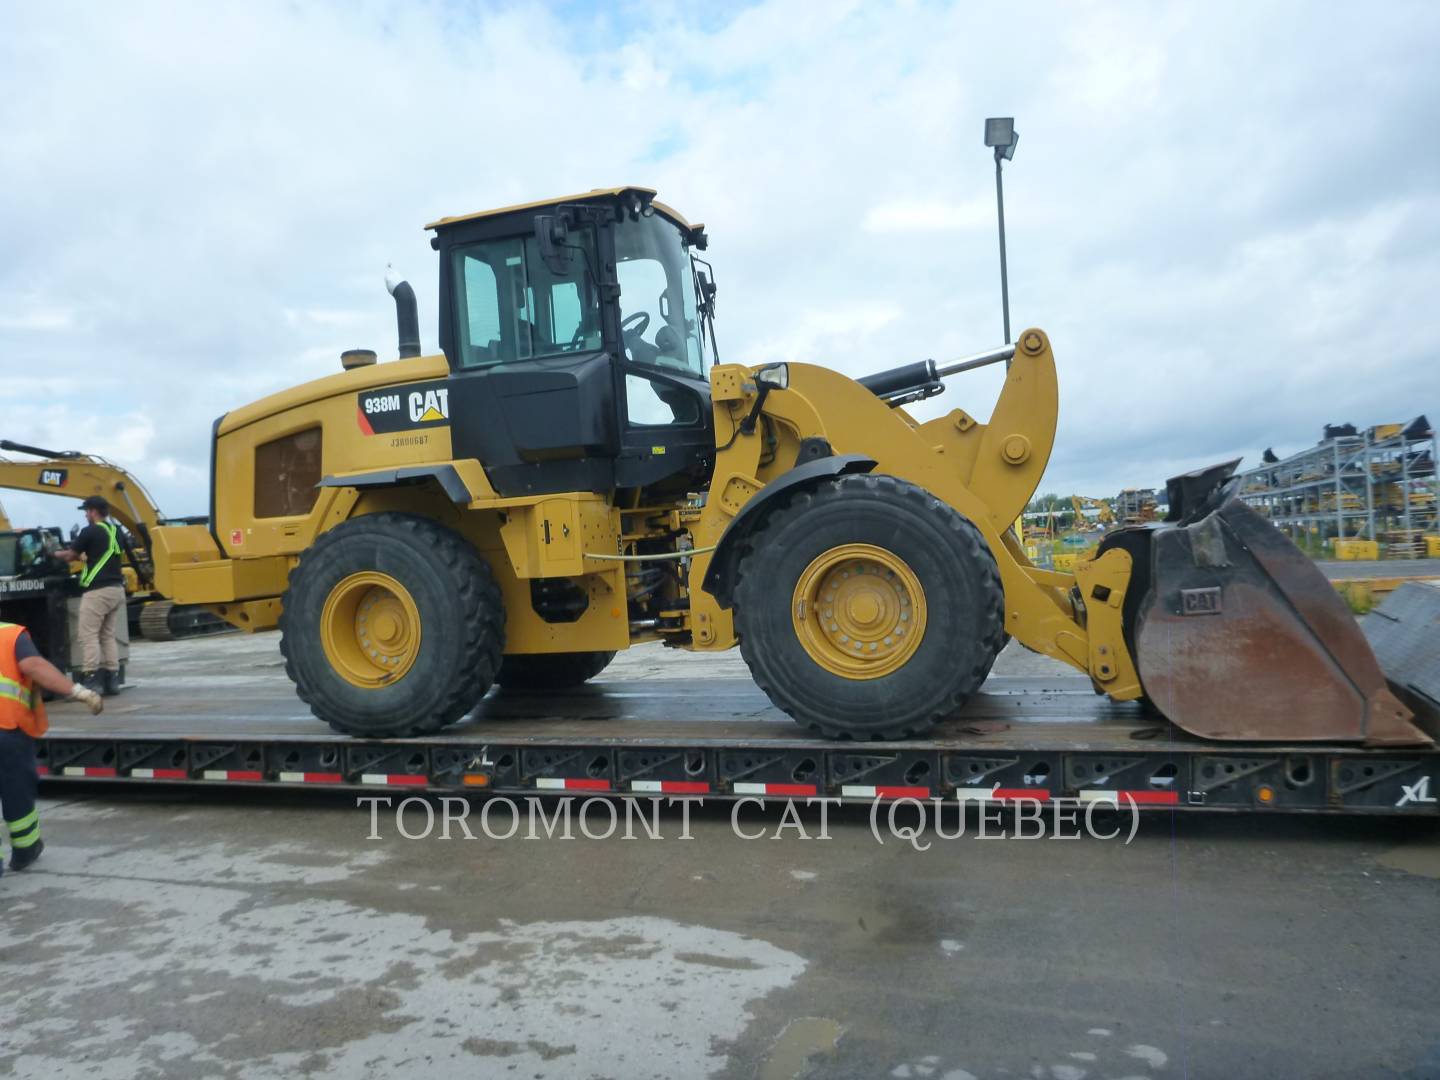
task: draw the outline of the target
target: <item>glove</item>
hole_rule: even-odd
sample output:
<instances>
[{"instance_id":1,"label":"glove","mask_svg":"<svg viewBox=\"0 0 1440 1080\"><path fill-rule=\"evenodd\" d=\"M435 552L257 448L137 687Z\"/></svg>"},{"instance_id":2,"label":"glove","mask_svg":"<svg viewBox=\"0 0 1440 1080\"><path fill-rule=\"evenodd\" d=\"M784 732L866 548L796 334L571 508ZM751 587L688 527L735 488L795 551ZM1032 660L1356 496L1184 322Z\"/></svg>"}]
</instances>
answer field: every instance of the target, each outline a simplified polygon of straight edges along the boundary
<instances>
[{"instance_id":1,"label":"glove","mask_svg":"<svg viewBox=\"0 0 1440 1080\"><path fill-rule=\"evenodd\" d=\"M76 683L66 700L81 702L87 707L92 715L97 715L103 711L103 701L100 695L94 691Z\"/></svg>"}]
</instances>

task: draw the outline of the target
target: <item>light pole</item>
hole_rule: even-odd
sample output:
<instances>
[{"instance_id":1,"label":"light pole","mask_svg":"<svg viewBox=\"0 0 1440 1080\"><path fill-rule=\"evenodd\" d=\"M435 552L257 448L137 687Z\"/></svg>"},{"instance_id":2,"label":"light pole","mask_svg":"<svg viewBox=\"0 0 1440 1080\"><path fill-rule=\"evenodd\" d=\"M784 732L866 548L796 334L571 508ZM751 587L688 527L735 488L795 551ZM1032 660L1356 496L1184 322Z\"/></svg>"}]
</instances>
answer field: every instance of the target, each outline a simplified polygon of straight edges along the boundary
<instances>
[{"instance_id":1,"label":"light pole","mask_svg":"<svg viewBox=\"0 0 1440 1080\"><path fill-rule=\"evenodd\" d=\"M1002 160L1012 160L1018 137L1012 117L999 118L987 118L985 125L985 146L993 147L994 153L999 231L999 243L1004 341L1007 345L1011 343L1011 336L1008 301L1008 285L1003 201Z\"/></svg>"}]
</instances>

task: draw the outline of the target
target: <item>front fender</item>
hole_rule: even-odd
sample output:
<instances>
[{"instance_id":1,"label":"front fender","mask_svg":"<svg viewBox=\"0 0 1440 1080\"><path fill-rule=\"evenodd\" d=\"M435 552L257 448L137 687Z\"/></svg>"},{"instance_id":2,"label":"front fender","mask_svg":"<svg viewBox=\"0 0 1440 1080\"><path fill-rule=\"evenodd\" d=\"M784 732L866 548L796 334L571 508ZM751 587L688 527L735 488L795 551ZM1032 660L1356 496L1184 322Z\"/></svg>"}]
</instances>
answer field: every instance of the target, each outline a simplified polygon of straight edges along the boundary
<instances>
[{"instance_id":1,"label":"front fender","mask_svg":"<svg viewBox=\"0 0 1440 1080\"><path fill-rule=\"evenodd\" d=\"M702 583L702 588L716 598L723 609L731 607L739 556L745 541L764 519L767 511L790 493L841 475L870 472L876 465L876 460L862 455L831 455L813 460L791 469L764 487L744 504L729 522L716 544L716 548Z\"/></svg>"}]
</instances>

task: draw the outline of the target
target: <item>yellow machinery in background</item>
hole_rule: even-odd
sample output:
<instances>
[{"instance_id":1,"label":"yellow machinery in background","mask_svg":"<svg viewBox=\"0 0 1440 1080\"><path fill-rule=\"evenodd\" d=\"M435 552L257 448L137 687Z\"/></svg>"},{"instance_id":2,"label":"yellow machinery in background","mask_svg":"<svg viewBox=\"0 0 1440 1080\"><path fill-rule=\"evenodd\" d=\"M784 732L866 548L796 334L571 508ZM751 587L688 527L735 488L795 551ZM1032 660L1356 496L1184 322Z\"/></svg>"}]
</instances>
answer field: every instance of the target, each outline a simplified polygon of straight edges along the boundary
<instances>
[{"instance_id":1,"label":"yellow machinery in background","mask_svg":"<svg viewBox=\"0 0 1440 1080\"><path fill-rule=\"evenodd\" d=\"M315 714L342 732L374 737L435 732L463 718L493 685L554 690L596 675L618 650L644 641L704 652L739 646L759 686L799 723L831 737L890 740L920 733L956 711L982 683L1008 635L1083 672L1118 702L1145 698L1180 727L1209 738L1427 743L1394 696L1335 591L1284 537L1232 496L1234 462L1171 480L1168 525L1115 530L1067 573L1035 567L1011 527L1033 495L1051 454L1059 405L1055 357L1044 331L1024 329L1016 343L946 363L925 360L854 379L815 363L722 364L714 347L715 280L703 253L707 235L644 188L626 186L437 221L440 353L422 356L413 290L394 282L401 358L384 364L365 349L345 354L341 371L227 413L213 426L213 512L208 523L150 529L158 587L181 603L205 604L239 628L280 628L287 671ZM905 406L943 392L946 376L1004 363L1005 384L985 423L961 407L923 422Z\"/></svg>"},{"instance_id":2,"label":"yellow machinery in background","mask_svg":"<svg viewBox=\"0 0 1440 1080\"><path fill-rule=\"evenodd\" d=\"M1102 529L1115 524L1115 516L1108 503L1102 500L1072 494L1071 501L1075 516L1075 527L1077 531L1081 530L1082 523L1089 525L1090 519L1086 511L1092 509L1096 511L1095 524Z\"/></svg>"},{"instance_id":3,"label":"yellow machinery in background","mask_svg":"<svg viewBox=\"0 0 1440 1080\"><path fill-rule=\"evenodd\" d=\"M1350 561L1378 560L1380 556L1380 545L1375 540L1336 538L1330 540L1335 560Z\"/></svg>"},{"instance_id":4,"label":"yellow machinery in background","mask_svg":"<svg viewBox=\"0 0 1440 1080\"><path fill-rule=\"evenodd\" d=\"M132 613L131 624L148 640L167 640L211 632L228 627L203 606L178 607L151 586L152 570L149 554L152 531L163 524L182 525L205 519L165 519L143 486L123 469L102 458L73 451L52 451L0 438L0 450L21 454L23 458L0 457L0 489L18 490L81 500L94 494L104 497L111 506L111 519L130 533L134 560L123 567L124 582Z\"/></svg>"}]
</instances>

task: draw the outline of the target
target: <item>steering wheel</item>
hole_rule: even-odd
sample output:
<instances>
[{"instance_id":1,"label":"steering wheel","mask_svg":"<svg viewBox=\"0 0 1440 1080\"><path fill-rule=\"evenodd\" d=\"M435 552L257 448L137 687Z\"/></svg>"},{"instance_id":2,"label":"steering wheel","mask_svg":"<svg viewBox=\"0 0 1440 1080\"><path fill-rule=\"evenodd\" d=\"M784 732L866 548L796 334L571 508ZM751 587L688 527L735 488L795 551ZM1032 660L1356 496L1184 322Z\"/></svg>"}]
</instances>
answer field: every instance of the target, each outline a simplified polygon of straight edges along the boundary
<instances>
[{"instance_id":1,"label":"steering wheel","mask_svg":"<svg viewBox=\"0 0 1440 1080\"><path fill-rule=\"evenodd\" d=\"M620 330L623 337L628 337L632 335L641 336L648 327L650 320L650 314L642 311L633 313L624 319L620 325Z\"/></svg>"}]
</instances>

